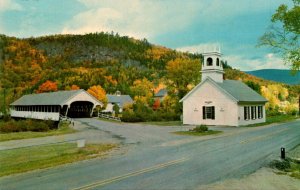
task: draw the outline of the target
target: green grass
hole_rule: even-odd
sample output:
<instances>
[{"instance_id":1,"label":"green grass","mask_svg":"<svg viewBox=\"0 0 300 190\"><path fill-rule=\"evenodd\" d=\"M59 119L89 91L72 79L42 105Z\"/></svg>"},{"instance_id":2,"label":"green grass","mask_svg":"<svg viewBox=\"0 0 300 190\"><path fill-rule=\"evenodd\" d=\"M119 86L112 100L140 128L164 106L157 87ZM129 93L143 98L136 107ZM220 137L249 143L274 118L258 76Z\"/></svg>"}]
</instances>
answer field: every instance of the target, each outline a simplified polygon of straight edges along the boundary
<instances>
[{"instance_id":1,"label":"green grass","mask_svg":"<svg viewBox=\"0 0 300 190\"><path fill-rule=\"evenodd\" d=\"M112 122L117 123L121 123L121 121L114 120L103 118L97 118L98 120Z\"/></svg>"},{"instance_id":2,"label":"green grass","mask_svg":"<svg viewBox=\"0 0 300 190\"><path fill-rule=\"evenodd\" d=\"M275 173L283 175L288 175L295 178L300 179L300 144L293 149L292 150L287 152L287 159L283 160L275 160L270 163L270 167L273 168L277 169L278 171L275 172Z\"/></svg>"},{"instance_id":3,"label":"green grass","mask_svg":"<svg viewBox=\"0 0 300 190\"><path fill-rule=\"evenodd\" d=\"M139 124L150 125L166 126L180 126L182 125L182 121L152 121L148 122L139 122Z\"/></svg>"},{"instance_id":4,"label":"green grass","mask_svg":"<svg viewBox=\"0 0 300 190\"><path fill-rule=\"evenodd\" d=\"M172 132L175 134L180 135L184 135L197 136L201 136L212 135L222 133L222 131L217 131L210 130L203 132L187 131L182 131Z\"/></svg>"},{"instance_id":5,"label":"green grass","mask_svg":"<svg viewBox=\"0 0 300 190\"><path fill-rule=\"evenodd\" d=\"M295 116L289 115L278 115L276 116L267 116L266 121L265 123L261 123L246 125L242 127L257 127L267 125L274 123L282 123L294 120L300 118Z\"/></svg>"},{"instance_id":6,"label":"green grass","mask_svg":"<svg viewBox=\"0 0 300 190\"><path fill-rule=\"evenodd\" d=\"M108 151L118 146L114 144L89 144L82 148L77 148L77 143L64 143L66 144L61 144L41 146L36 146L16 149L8 150L4 150L0 151L0 176L3 176L18 173L39 169L51 167L64 164L97 157L105 155Z\"/></svg>"},{"instance_id":7,"label":"green grass","mask_svg":"<svg viewBox=\"0 0 300 190\"><path fill-rule=\"evenodd\" d=\"M57 130L52 130L45 132L22 132L4 133L0 133L0 142L5 141L22 139L35 138L40 137L51 136L67 134L76 132L77 131L71 128L70 128L68 123L64 122Z\"/></svg>"}]
</instances>

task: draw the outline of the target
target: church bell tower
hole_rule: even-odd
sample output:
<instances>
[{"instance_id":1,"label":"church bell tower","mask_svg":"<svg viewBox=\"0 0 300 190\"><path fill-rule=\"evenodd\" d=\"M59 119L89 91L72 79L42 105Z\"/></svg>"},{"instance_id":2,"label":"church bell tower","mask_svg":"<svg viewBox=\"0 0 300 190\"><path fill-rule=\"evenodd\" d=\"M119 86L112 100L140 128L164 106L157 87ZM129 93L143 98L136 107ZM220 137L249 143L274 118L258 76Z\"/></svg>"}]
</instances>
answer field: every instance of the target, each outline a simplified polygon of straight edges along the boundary
<instances>
[{"instance_id":1,"label":"church bell tower","mask_svg":"<svg viewBox=\"0 0 300 190\"><path fill-rule=\"evenodd\" d=\"M220 48L215 48L214 50L209 52L203 53L202 54L204 58L204 60L202 63L202 72L201 70L202 76L202 81L203 81L208 77L209 77L213 80L218 83L222 83L223 81L223 74L224 76L223 66L220 59L222 54L220 52Z\"/></svg>"}]
</instances>

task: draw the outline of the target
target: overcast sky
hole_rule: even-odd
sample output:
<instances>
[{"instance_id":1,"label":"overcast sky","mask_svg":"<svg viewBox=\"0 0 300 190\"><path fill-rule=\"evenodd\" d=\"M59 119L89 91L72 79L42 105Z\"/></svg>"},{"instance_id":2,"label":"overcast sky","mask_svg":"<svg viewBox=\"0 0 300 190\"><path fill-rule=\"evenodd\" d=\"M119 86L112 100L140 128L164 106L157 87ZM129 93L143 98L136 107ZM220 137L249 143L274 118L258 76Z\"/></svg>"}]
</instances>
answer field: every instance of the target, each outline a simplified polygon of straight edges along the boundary
<instances>
[{"instance_id":1,"label":"overcast sky","mask_svg":"<svg viewBox=\"0 0 300 190\"><path fill-rule=\"evenodd\" d=\"M200 53L211 47L220 46L223 54L223 59L228 61L229 64L238 69L247 71L252 70L268 68L287 68L279 57L266 48L256 48L258 39L270 24L270 18L280 4L291 4L291 0L0 0L0 33L10 36L23 37L37 36L53 34L81 34L93 32L110 31L118 32L121 35L125 35L141 39L145 38L152 43L183 51L197 52Z\"/></svg>"}]
</instances>

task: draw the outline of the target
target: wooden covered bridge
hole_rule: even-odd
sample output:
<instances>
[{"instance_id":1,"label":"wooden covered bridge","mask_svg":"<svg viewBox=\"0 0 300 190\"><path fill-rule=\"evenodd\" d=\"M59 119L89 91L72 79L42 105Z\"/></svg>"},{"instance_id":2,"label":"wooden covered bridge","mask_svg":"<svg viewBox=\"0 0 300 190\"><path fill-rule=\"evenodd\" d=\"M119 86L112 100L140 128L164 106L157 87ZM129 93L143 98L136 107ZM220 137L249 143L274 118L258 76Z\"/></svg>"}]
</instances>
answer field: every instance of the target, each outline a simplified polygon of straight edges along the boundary
<instances>
[{"instance_id":1,"label":"wooden covered bridge","mask_svg":"<svg viewBox=\"0 0 300 190\"><path fill-rule=\"evenodd\" d=\"M99 101L94 97L84 90L80 89L81 90L66 91L62 91L47 93L25 95L11 104L10 105L10 111L11 117L16 118L28 118L35 119L48 120L59 121L62 116L66 117L65 116L73 118L78 117L91 117L94 109L98 106L102 107L103 103Z\"/></svg>"}]
</instances>

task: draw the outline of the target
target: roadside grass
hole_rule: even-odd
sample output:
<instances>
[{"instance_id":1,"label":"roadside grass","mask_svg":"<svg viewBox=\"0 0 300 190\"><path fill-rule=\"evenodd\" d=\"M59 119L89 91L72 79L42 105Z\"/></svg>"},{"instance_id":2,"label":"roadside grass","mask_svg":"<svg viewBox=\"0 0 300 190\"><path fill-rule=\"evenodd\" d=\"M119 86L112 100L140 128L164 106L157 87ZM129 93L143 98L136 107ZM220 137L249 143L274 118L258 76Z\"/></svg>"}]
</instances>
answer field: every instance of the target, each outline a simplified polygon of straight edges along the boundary
<instances>
[{"instance_id":1,"label":"roadside grass","mask_svg":"<svg viewBox=\"0 0 300 190\"><path fill-rule=\"evenodd\" d=\"M76 130L69 127L69 123L65 122L63 122L58 129L45 132L29 132L31 131L24 132L20 132L4 133L0 133L0 142L5 141L22 139L35 138L39 137L52 136L59 135L68 134L76 132Z\"/></svg>"},{"instance_id":2,"label":"roadside grass","mask_svg":"<svg viewBox=\"0 0 300 190\"><path fill-rule=\"evenodd\" d=\"M150 125L165 126L180 126L182 125L182 121L151 121L147 122L138 122L139 124Z\"/></svg>"},{"instance_id":3,"label":"roadside grass","mask_svg":"<svg viewBox=\"0 0 300 190\"><path fill-rule=\"evenodd\" d=\"M4 150L0 151L0 176L2 176L14 174L33 170L46 168L74 162L98 157L103 156L110 150L118 146L114 144L88 144L83 148L77 148L77 143L65 143L63 144L47 145L22 148L8 150Z\"/></svg>"},{"instance_id":4,"label":"roadside grass","mask_svg":"<svg viewBox=\"0 0 300 190\"><path fill-rule=\"evenodd\" d=\"M279 170L274 173L276 173L280 175L288 175L295 178L300 179L300 144L297 146L292 150L287 153L287 157L288 156L285 160L275 160L270 163L270 167Z\"/></svg>"},{"instance_id":5,"label":"roadside grass","mask_svg":"<svg viewBox=\"0 0 300 190\"><path fill-rule=\"evenodd\" d=\"M300 118L292 115L286 115L282 114L282 115L271 116L267 116L266 121L265 123L261 123L253 124L242 126L243 127L256 127L268 125L274 123L283 123L285 122L294 120Z\"/></svg>"},{"instance_id":6,"label":"roadside grass","mask_svg":"<svg viewBox=\"0 0 300 190\"><path fill-rule=\"evenodd\" d=\"M104 118L97 117L98 120L112 122L117 123L121 123L121 121L113 120L108 119Z\"/></svg>"},{"instance_id":7,"label":"roadside grass","mask_svg":"<svg viewBox=\"0 0 300 190\"><path fill-rule=\"evenodd\" d=\"M201 136L212 135L222 133L222 131L217 131L209 130L207 131L200 132L192 131L181 131L173 132L174 134L181 135L197 136Z\"/></svg>"}]
</instances>

